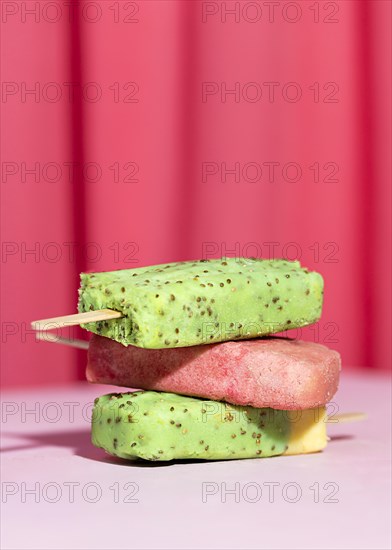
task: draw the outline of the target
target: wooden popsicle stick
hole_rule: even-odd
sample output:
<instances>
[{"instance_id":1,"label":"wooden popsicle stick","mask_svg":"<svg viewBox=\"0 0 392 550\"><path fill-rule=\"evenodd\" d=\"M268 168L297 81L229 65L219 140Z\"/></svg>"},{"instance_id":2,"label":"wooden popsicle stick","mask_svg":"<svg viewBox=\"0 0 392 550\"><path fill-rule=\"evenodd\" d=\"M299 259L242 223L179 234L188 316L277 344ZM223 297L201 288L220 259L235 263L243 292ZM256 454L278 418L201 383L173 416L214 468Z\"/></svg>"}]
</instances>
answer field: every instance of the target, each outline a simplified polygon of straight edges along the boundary
<instances>
[{"instance_id":1,"label":"wooden popsicle stick","mask_svg":"<svg viewBox=\"0 0 392 550\"><path fill-rule=\"evenodd\" d=\"M34 330L43 331L51 330L63 327L78 325L86 323L102 321L106 321L123 317L123 313L108 309L98 310L75 314L62 316L40 320L34 321L30 324Z\"/></svg>"},{"instance_id":2,"label":"wooden popsicle stick","mask_svg":"<svg viewBox=\"0 0 392 550\"><path fill-rule=\"evenodd\" d=\"M80 349L87 350L89 346L89 342L85 340L77 339L70 339L57 336L48 332L36 332L36 339L48 342L61 344Z\"/></svg>"},{"instance_id":3,"label":"wooden popsicle stick","mask_svg":"<svg viewBox=\"0 0 392 550\"><path fill-rule=\"evenodd\" d=\"M366 419L367 417L366 413L360 412L356 413L343 413L329 417L328 418L327 422L332 423L342 423L358 421Z\"/></svg>"}]
</instances>

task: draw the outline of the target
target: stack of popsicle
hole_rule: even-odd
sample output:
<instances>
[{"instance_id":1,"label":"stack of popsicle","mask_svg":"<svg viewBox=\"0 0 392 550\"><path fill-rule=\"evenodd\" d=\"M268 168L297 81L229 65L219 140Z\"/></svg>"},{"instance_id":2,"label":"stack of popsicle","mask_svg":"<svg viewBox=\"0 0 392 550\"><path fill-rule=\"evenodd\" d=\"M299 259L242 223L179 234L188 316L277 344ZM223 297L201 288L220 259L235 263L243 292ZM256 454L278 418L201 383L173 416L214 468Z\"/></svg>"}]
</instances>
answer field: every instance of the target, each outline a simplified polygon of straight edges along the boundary
<instances>
[{"instance_id":1,"label":"stack of popsicle","mask_svg":"<svg viewBox=\"0 0 392 550\"><path fill-rule=\"evenodd\" d=\"M82 274L79 295L79 313L107 308L121 313L121 318L82 325L95 334L90 341L87 374L88 381L148 390L105 395L95 400L92 425L92 442L111 454L130 459L164 460L181 459L235 459L315 452L324 448L327 442L325 406L337 391L341 360L338 353L318 344L268 336L288 329L302 327L315 322L320 318L323 298L323 280L320 274L303 269L297 261L226 258L177 263L110 272Z\"/></svg>"}]
</instances>

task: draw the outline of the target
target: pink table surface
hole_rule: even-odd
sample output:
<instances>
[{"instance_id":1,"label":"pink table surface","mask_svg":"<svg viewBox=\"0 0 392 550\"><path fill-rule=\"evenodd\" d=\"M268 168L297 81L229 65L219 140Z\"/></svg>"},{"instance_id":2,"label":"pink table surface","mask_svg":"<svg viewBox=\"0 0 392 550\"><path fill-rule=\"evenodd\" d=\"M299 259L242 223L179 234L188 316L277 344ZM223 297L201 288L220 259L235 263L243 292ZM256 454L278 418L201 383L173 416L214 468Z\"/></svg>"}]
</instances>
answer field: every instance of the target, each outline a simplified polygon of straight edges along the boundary
<instances>
[{"instance_id":1,"label":"pink table surface","mask_svg":"<svg viewBox=\"0 0 392 550\"><path fill-rule=\"evenodd\" d=\"M90 444L88 416L93 398L114 388L85 385L4 393L2 404L2 523L1 548L6 549L199 549L391 549L390 496L390 445L391 423L390 378L345 373L335 400L340 411L367 411L369 420L355 423L331 425L329 431L332 440L324 452L312 455L222 462L199 462L170 464L128 463L113 459Z\"/></svg>"}]
</instances>

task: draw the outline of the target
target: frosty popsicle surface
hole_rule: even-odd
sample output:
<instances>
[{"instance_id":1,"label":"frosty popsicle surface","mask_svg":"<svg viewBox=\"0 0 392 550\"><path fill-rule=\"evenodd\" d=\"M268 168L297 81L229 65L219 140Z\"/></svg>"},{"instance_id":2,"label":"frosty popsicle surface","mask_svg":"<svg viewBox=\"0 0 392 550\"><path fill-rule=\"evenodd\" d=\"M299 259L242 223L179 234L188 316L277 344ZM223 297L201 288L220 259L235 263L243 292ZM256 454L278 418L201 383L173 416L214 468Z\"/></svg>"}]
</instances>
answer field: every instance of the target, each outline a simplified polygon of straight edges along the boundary
<instances>
[{"instance_id":1,"label":"frosty popsicle surface","mask_svg":"<svg viewBox=\"0 0 392 550\"><path fill-rule=\"evenodd\" d=\"M183 262L118 271L82 274L78 308L79 312L91 311L107 308L122 312L123 318L83 325L87 330L115 340L126 346L130 345L154 349L182 347L233 340L254 338L308 325L317 321L321 314L323 298L323 280L320 274L303 268L297 261L226 258L218 259Z\"/></svg>"},{"instance_id":2,"label":"frosty popsicle surface","mask_svg":"<svg viewBox=\"0 0 392 550\"><path fill-rule=\"evenodd\" d=\"M105 395L95 400L92 419L92 441L95 446L102 448L110 454L132 460L140 458L152 461L163 461L177 459L192 459L221 460L245 458L260 458L280 455L309 453L322 450L327 444L325 407L301 411L286 411L264 408L240 407L214 401L209 401L173 394L147 391L130 393Z\"/></svg>"},{"instance_id":3,"label":"frosty popsicle surface","mask_svg":"<svg viewBox=\"0 0 392 550\"><path fill-rule=\"evenodd\" d=\"M245 340L171 349L149 350L131 346L125 347L110 339L94 335L89 344L87 373L87 381L141 389L163 391L224 401L234 404L290 410L314 408L328 403L337 391L341 366L340 354L320 344L284 338L269 338Z\"/></svg>"}]
</instances>

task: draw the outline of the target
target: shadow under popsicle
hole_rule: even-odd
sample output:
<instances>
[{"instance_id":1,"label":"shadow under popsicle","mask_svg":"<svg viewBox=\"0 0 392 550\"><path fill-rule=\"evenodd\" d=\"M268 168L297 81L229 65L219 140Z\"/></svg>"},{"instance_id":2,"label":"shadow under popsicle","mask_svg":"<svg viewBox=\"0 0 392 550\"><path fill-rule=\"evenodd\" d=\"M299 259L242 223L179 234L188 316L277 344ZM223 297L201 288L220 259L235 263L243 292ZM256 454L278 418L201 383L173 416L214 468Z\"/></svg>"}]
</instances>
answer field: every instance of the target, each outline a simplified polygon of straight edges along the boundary
<instances>
[{"instance_id":1,"label":"shadow under popsicle","mask_svg":"<svg viewBox=\"0 0 392 550\"><path fill-rule=\"evenodd\" d=\"M123 459L106 454L103 450L95 447L91 442L91 435L90 430L80 429L77 430L38 434L24 433L17 434L9 432L3 432L4 437L5 435L20 438L30 442L5 447L0 450L1 454L9 452L22 451L45 447L57 447L66 448L72 450L74 455L90 460L129 467L140 467L144 468L167 467L177 464L204 463L208 461L202 460L191 460L159 461L161 462L138 460L133 461Z\"/></svg>"}]
</instances>

